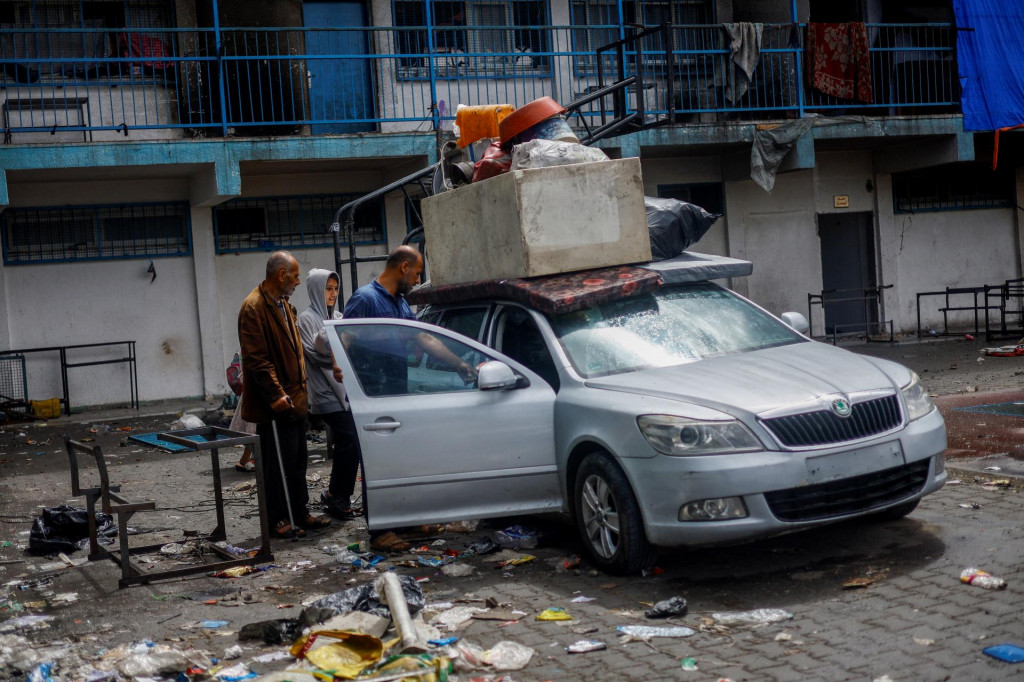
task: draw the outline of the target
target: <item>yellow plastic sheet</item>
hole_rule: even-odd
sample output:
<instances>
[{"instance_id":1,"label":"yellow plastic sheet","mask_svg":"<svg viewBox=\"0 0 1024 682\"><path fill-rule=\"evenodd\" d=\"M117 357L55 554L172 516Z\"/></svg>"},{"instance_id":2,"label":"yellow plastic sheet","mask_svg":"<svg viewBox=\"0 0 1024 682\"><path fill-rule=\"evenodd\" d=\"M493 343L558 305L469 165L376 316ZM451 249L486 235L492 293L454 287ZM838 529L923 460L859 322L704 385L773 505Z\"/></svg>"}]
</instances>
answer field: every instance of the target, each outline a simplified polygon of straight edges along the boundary
<instances>
[{"instance_id":1,"label":"yellow plastic sheet","mask_svg":"<svg viewBox=\"0 0 1024 682\"><path fill-rule=\"evenodd\" d=\"M366 668L377 663L383 656L384 647L380 639L371 635L345 631L318 631L299 639L291 648L290 653L297 658L304 657L311 663L322 670L330 672L336 677L347 679L355 679ZM314 648L314 643L323 638L329 638L337 641Z\"/></svg>"},{"instance_id":2,"label":"yellow plastic sheet","mask_svg":"<svg viewBox=\"0 0 1024 682\"><path fill-rule=\"evenodd\" d=\"M566 621L573 620L573 617L562 608L555 607L546 609L536 616L536 620L541 621Z\"/></svg>"},{"instance_id":3,"label":"yellow plastic sheet","mask_svg":"<svg viewBox=\"0 0 1024 682\"><path fill-rule=\"evenodd\" d=\"M461 106L456 111L456 123L459 127L460 136L457 142L458 147L463 148L470 144L484 138L493 138L499 136L499 123L516 109L510 104L491 105Z\"/></svg>"}]
</instances>

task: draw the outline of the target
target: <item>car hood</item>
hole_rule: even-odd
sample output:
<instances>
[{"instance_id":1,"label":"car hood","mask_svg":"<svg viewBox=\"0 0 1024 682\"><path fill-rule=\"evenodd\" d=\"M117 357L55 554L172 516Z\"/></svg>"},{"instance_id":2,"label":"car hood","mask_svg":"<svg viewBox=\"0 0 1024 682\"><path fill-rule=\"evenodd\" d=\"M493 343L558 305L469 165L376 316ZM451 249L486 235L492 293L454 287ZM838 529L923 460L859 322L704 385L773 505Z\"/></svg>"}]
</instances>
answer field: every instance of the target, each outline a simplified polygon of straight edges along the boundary
<instances>
[{"instance_id":1,"label":"car hood","mask_svg":"<svg viewBox=\"0 0 1024 682\"><path fill-rule=\"evenodd\" d=\"M714 408L737 417L782 409L818 405L822 396L878 390L892 391L910 381L910 371L895 363L862 356L818 342L803 342L767 349L717 357L675 366L655 368L587 380L588 387L660 397Z\"/></svg>"}]
</instances>

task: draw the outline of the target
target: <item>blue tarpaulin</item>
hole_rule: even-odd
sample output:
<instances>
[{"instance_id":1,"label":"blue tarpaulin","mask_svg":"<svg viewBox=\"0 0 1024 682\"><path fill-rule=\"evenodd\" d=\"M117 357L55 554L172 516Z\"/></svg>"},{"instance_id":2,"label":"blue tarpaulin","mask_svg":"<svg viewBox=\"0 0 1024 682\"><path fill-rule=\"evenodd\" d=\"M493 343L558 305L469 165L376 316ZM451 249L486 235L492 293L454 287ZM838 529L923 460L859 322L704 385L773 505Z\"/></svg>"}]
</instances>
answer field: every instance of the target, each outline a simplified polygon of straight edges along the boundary
<instances>
[{"instance_id":1,"label":"blue tarpaulin","mask_svg":"<svg viewBox=\"0 0 1024 682\"><path fill-rule=\"evenodd\" d=\"M965 131L995 130L1024 123L1024 3L1019 0L954 0L953 4L958 28L957 47Z\"/></svg>"}]
</instances>

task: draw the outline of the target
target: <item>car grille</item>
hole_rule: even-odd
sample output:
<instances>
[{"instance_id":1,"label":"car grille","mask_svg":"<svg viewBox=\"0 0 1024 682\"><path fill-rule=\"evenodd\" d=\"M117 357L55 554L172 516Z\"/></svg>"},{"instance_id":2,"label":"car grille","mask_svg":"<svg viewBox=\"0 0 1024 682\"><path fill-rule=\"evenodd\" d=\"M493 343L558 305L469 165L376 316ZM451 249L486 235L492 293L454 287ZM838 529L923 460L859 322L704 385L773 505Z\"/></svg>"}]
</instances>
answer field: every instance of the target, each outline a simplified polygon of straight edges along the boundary
<instances>
[{"instance_id":1,"label":"car grille","mask_svg":"<svg viewBox=\"0 0 1024 682\"><path fill-rule=\"evenodd\" d=\"M928 475L930 459L925 459L909 465L844 479L792 489L766 493L765 498L773 515L780 520L794 522L827 519L870 510L906 499L922 490Z\"/></svg>"},{"instance_id":2,"label":"car grille","mask_svg":"<svg viewBox=\"0 0 1024 682\"><path fill-rule=\"evenodd\" d=\"M901 420L899 404L896 394L853 404L850 417L840 417L829 410L824 410L763 420L762 422L783 445L789 447L815 446L855 440L888 431L900 425Z\"/></svg>"}]
</instances>

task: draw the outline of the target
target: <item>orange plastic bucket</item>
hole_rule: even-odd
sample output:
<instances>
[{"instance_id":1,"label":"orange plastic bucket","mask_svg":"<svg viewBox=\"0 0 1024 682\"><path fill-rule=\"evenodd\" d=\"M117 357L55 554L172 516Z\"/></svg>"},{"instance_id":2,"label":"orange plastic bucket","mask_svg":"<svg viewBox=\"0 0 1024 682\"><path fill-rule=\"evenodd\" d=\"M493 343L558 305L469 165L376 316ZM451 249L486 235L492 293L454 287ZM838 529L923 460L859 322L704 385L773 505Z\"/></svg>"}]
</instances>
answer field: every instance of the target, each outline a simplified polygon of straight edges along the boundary
<instances>
[{"instance_id":1,"label":"orange plastic bucket","mask_svg":"<svg viewBox=\"0 0 1024 682\"><path fill-rule=\"evenodd\" d=\"M456 111L456 124L458 125L460 134L457 142L458 147L463 148L481 139L498 137L500 122L515 111L515 107L509 104L497 104L499 105L461 106Z\"/></svg>"},{"instance_id":2,"label":"orange plastic bucket","mask_svg":"<svg viewBox=\"0 0 1024 682\"><path fill-rule=\"evenodd\" d=\"M567 110L550 97L542 97L516 110L502 120L499 127L500 131L500 140L503 145L524 131L545 120L565 112Z\"/></svg>"}]
</instances>

